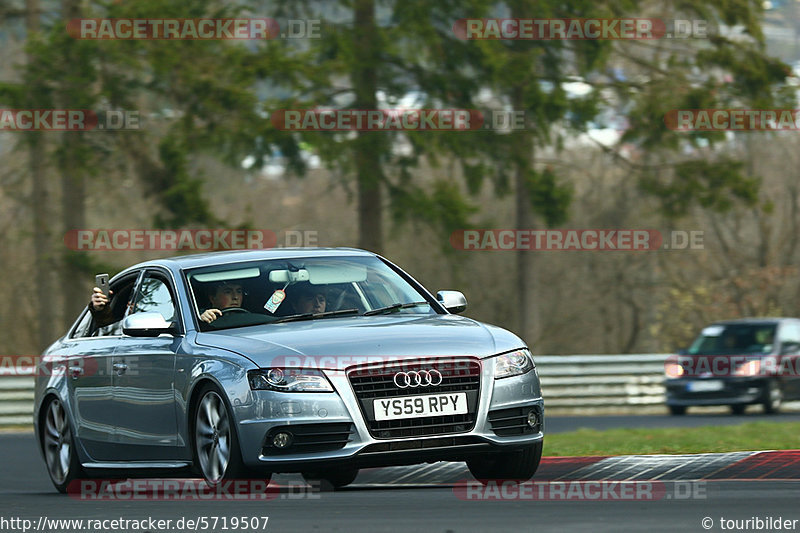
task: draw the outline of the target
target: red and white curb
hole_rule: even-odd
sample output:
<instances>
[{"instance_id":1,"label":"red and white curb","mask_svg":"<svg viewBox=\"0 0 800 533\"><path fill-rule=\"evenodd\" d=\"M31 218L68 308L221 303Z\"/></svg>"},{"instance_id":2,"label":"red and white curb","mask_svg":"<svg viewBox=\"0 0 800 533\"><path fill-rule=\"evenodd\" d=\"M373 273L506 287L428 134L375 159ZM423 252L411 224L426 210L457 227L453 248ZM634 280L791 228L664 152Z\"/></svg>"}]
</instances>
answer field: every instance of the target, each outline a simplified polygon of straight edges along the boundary
<instances>
[{"instance_id":1,"label":"red and white curb","mask_svg":"<svg viewBox=\"0 0 800 533\"><path fill-rule=\"evenodd\" d=\"M746 451L738 452L668 455L593 456L589 457L544 457L533 481L642 481L737 480L800 480L800 450L783 450L779 451ZM394 486L445 485L459 482L471 477L464 463L438 463L433 465L366 469L362 470L354 484L377 486L383 485Z\"/></svg>"}]
</instances>

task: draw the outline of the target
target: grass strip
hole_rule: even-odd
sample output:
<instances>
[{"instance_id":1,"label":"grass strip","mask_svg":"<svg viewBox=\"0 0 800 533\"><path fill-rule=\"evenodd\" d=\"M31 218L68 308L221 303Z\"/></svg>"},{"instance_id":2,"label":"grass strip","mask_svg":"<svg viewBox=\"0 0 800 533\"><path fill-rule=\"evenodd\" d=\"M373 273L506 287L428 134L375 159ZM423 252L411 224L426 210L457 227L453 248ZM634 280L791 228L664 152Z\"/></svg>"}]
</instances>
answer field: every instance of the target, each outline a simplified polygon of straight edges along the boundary
<instances>
[{"instance_id":1,"label":"grass strip","mask_svg":"<svg viewBox=\"0 0 800 533\"><path fill-rule=\"evenodd\" d=\"M753 422L732 426L710 426L683 428L640 428L603 430L581 429L573 432L545 435L543 455L548 456L634 455L639 454L670 454L724 452L761 450L800 449L800 422Z\"/></svg>"}]
</instances>

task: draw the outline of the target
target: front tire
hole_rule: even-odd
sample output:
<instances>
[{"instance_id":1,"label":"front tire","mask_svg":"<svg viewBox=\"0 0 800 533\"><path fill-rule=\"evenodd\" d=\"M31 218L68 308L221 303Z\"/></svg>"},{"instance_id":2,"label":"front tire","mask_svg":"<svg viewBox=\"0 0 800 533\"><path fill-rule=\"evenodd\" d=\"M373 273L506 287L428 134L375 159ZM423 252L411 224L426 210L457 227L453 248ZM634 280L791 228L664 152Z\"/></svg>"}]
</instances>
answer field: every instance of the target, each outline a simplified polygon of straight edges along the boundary
<instances>
[{"instance_id":1,"label":"front tire","mask_svg":"<svg viewBox=\"0 0 800 533\"><path fill-rule=\"evenodd\" d=\"M269 482L270 474L258 476L247 470L243 462L233 419L221 392L213 385L208 384L200 391L193 415L193 442L194 464L210 487L216 487L226 480L239 479L263 479Z\"/></svg>"},{"instance_id":2,"label":"front tire","mask_svg":"<svg viewBox=\"0 0 800 533\"><path fill-rule=\"evenodd\" d=\"M671 405L669 406L670 414L674 416L678 416L685 415L687 410L686 406Z\"/></svg>"},{"instance_id":3,"label":"front tire","mask_svg":"<svg viewBox=\"0 0 800 533\"><path fill-rule=\"evenodd\" d=\"M541 458L543 446L543 442L539 441L522 449L508 452L491 453L478 458L468 459L467 465L472 475L478 480L485 483L489 480L510 480L525 482L532 478L538 468Z\"/></svg>"},{"instance_id":4,"label":"front tire","mask_svg":"<svg viewBox=\"0 0 800 533\"><path fill-rule=\"evenodd\" d=\"M746 409L746 405L744 404L734 404L729 406L733 415L742 415L745 413Z\"/></svg>"},{"instance_id":5,"label":"front tire","mask_svg":"<svg viewBox=\"0 0 800 533\"><path fill-rule=\"evenodd\" d=\"M327 491L339 489L352 483L356 478L359 472L359 469L342 469L340 470L328 470L320 472L303 472L302 475L306 482L313 486L318 485L321 491Z\"/></svg>"},{"instance_id":6,"label":"front tire","mask_svg":"<svg viewBox=\"0 0 800 533\"><path fill-rule=\"evenodd\" d=\"M66 412L60 400L54 397L46 404L40 438L40 443L43 451L48 473L53 484L59 492L66 493L69 485L74 481L86 477L78 459L73 435Z\"/></svg>"},{"instance_id":7,"label":"front tire","mask_svg":"<svg viewBox=\"0 0 800 533\"><path fill-rule=\"evenodd\" d=\"M779 412L783 399L783 394L778 383L774 380L770 380L766 390L766 396L762 404L764 413L769 414L774 414Z\"/></svg>"}]
</instances>

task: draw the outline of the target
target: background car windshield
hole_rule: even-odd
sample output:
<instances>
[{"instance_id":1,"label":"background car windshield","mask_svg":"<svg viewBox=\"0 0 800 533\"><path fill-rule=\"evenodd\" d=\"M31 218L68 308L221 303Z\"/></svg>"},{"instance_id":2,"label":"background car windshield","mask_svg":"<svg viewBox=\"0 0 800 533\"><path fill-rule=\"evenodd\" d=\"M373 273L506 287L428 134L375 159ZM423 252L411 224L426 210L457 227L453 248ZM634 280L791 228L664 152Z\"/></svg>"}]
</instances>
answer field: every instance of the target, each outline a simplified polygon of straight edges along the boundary
<instances>
[{"instance_id":1,"label":"background car windshield","mask_svg":"<svg viewBox=\"0 0 800 533\"><path fill-rule=\"evenodd\" d=\"M232 287L241 286L243 295L238 310L232 310L219 319L210 325L201 322L202 329L220 329L273 322L281 318L311 313L328 313L334 311L354 310L353 315L398 304L425 302L426 298L395 271L376 257L326 257L286 259L222 265L190 270L187 274L195 299L198 316L212 306L212 300L217 292ZM404 314L429 314L437 312L426 303L393 311Z\"/></svg>"},{"instance_id":2,"label":"background car windshield","mask_svg":"<svg viewBox=\"0 0 800 533\"><path fill-rule=\"evenodd\" d=\"M772 323L764 324L750 324L718 325L710 326L704 329L688 350L691 355L701 354L716 355L750 354L759 353L771 353L777 324Z\"/></svg>"}]
</instances>

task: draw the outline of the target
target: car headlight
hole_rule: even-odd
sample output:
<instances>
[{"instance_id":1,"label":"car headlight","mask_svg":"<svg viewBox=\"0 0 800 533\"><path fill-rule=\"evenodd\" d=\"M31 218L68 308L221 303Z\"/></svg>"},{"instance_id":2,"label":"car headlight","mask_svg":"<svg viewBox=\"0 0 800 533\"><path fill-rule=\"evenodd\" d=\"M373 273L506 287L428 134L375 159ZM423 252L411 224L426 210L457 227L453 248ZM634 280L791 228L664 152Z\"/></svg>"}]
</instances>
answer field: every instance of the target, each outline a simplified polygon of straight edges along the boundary
<instances>
[{"instance_id":1,"label":"car headlight","mask_svg":"<svg viewBox=\"0 0 800 533\"><path fill-rule=\"evenodd\" d=\"M285 368L266 368L248 371L248 381L252 390L268 390L284 392L333 392L333 387L323 373L318 370Z\"/></svg>"},{"instance_id":2,"label":"car headlight","mask_svg":"<svg viewBox=\"0 0 800 533\"><path fill-rule=\"evenodd\" d=\"M495 379L500 379L524 374L536 367L535 366L531 354L527 349L524 349L499 355L494 358L495 362Z\"/></svg>"},{"instance_id":3,"label":"car headlight","mask_svg":"<svg viewBox=\"0 0 800 533\"><path fill-rule=\"evenodd\" d=\"M684 367L679 363L669 362L665 364L665 373L668 378L676 378L680 377L684 375L685 371Z\"/></svg>"},{"instance_id":4,"label":"car headlight","mask_svg":"<svg viewBox=\"0 0 800 533\"><path fill-rule=\"evenodd\" d=\"M756 359L747 362L739 366L736 370L734 376L743 376L747 377L752 376L756 376L760 373L761 369L761 361Z\"/></svg>"}]
</instances>

